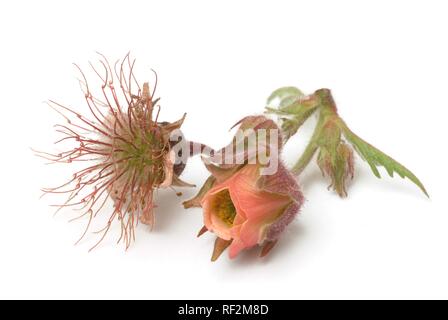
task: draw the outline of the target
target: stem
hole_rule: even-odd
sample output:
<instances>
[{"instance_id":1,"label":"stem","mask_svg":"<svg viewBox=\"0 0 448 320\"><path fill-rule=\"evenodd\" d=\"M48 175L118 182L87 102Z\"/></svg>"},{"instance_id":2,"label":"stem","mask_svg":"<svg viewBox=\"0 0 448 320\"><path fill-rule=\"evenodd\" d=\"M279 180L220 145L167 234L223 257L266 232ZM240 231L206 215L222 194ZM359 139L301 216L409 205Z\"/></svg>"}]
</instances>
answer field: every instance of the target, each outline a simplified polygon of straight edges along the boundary
<instances>
[{"instance_id":1,"label":"stem","mask_svg":"<svg viewBox=\"0 0 448 320\"><path fill-rule=\"evenodd\" d=\"M302 172L310 162L319 147L319 141L321 134L322 129L329 119L336 116L337 118L337 109L333 98L329 89L318 89L314 94L319 100L318 105L319 113L319 117L318 122L311 138L304 152L292 169L292 173L299 176Z\"/></svg>"},{"instance_id":2,"label":"stem","mask_svg":"<svg viewBox=\"0 0 448 320\"><path fill-rule=\"evenodd\" d=\"M318 148L316 141L319 136L320 132L320 128L317 126L310 141L307 146L303 154L302 155L293 167L291 171L295 175L300 175L301 173L309 163L313 157Z\"/></svg>"}]
</instances>

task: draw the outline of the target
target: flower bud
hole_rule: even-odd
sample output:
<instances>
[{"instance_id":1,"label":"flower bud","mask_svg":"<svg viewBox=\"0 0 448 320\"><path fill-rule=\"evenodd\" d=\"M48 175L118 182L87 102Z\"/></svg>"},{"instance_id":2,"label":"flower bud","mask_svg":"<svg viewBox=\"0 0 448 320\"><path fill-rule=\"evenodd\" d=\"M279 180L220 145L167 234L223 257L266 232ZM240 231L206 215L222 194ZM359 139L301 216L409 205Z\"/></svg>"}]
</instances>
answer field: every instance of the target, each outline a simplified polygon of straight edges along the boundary
<instances>
[{"instance_id":1,"label":"flower bud","mask_svg":"<svg viewBox=\"0 0 448 320\"><path fill-rule=\"evenodd\" d=\"M353 151L351 147L342 141L334 148L327 149L329 148L322 147L319 152L317 160L318 165L323 175L330 177L331 183L328 188L332 188L342 197L346 197L347 195L346 187L349 179L353 179L354 175L354 160Z\"/></svg>"}]
</instances>

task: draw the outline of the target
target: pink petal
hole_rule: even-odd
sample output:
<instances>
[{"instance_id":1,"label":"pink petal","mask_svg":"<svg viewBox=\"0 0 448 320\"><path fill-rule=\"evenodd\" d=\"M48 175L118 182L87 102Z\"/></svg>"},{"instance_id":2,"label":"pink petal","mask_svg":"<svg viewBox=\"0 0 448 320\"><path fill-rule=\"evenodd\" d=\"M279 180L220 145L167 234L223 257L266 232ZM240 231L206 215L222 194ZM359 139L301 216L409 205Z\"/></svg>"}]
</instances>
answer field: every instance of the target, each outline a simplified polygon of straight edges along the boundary
<instances>
[{"instance_id":1,"label":"pink petal","mask_svg":"<svg viewBox=\"0 0 448 320\"><path fill-rule=\"evenodd\" d=\"M255 165L246 165L231 179L227 181L229 188L230 195L238 213L245 216L247 219L254 220L265 219L269 220L274 215L278 214L279 210L285 207L291 200L289 196L263 191L256 186L259 175L259 167Z\"/></svg>"},{"instance_id":2,"label":"pink petal","mask_svg":"<svg viewBox=\"0 0 448 320\"><path fill-rule=\"evenodd\" d=\"M208 230L217 234L221 239L228 240L232 239L231 232L231 227L219 218L213 210L213 201L215 200L215 196L222 191L227 190L226 181L216 186L207 192L202 201L201 204L203 208L204 216L204 224ZM234 218L238 221L241 219L236 217Z\"/></svg>"},{"instance_id":3,"label":"pink petal","mask_svg":"<svg viewBox=\"0 0 448 320\"><path fill-rule=\"evenodd\" d=\"M261 244L264 240L265 231L269 224L264 221L260 221L246 220L243 224L235 225L231 228L231 234L233 241L229 249L229 254L230 258L234 258L241 251L252 247L258 244Z\"/></svg>"},{"instance_id":4,"label":"pink petal","mask_svg":"<svg viewBox=\"0 0 448 320\"><path fill-rule=\"evenodd\" d=\"M247 248L245 244L238 239L234 239L231 244L229 248L229 258L232 259L236 257L241 251Z\"/></svg>"},{"instance_id":5,"label":"pink petal","mask_svg":"<svg viewBox=\"0 0 448 320\"><path fill-rule=\"evenodd\" d=\"M231 231L233 238L232 244L230 245L229 252L229 257L232 258L236 257L242 250L250 248L262 242L262 236L266 227L263 222L251 221L247 220L245 223L239 226L233 227Z\"/></svg>"}]
</instances>

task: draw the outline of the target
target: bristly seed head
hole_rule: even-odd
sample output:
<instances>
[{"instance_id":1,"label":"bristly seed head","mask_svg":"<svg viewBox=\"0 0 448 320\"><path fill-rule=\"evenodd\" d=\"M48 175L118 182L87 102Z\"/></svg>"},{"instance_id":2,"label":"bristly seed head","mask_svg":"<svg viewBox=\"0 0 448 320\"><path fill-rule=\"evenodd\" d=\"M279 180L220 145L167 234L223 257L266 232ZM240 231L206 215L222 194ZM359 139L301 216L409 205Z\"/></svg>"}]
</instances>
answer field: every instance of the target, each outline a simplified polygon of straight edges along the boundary
<instances>
[{"instance_id":1,"label":"bristly seed head","mask_svg":"<svg viewBox=\"0 0 448 320\"><path fill-rule=\"evenodd\" d=\"M99 62L104 72L100 72L91 64L92 69L102 81L100 97L94 97L82 70L77 66L82 76L81 84L85 95L85 99L91 115L90 119L63 105L49 100L49 105L65 118L67 123L56 125L56 131L64 136L55 143L71 141L75 144L66 151L56 154L38 152L38 155L47 159L54 163L70 163L83 161L89 165L73 174L72 178L66 183L58 187L42 189L45 193L64 194L68 196L64 204L57 205L60 209L66 207L79 207L84 211L80 217L89 216L88 224L80 240L85 236L93 220L101 210L109 198L113 200L114 208L104 229L100 230L102 236L93 249L102 241L110 229L112 222L118 220L121 225L121 235L118 241L124 240L127 249L135 236L134 229L139 220L152 227L154 223L154 208L153 197L154 189L183 184L178 177L181 170L174 170L174 155L171 149L169 138L172 131L180 128L185 116L174 123L158 122L159 99L153 99L157 83L157 77L152 93L147 82L141 88L135 77L133 71L135 60L131 61L129 54L112 68L107 59L102 54ZM154 117L154 109L158 111Z\"/></svg>"}]
</instances>

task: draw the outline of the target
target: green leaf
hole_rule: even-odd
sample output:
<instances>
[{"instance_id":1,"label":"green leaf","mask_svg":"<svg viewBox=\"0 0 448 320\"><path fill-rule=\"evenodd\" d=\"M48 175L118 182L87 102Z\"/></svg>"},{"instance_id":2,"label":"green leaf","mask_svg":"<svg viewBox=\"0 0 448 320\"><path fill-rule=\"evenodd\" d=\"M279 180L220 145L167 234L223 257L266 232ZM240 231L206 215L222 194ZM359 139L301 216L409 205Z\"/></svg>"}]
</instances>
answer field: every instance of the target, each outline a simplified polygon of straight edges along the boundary
<instances>
[{"instance_id":1,"label":"green leaf","mask_svg":"<svg viewBox=\"0 0 448 320\"><path fill-rule=\"evenodd\" d=\"M294 101L298 98L304 96L303 92L297 88L295 87L283 87L276 90L271 94L267 100L267 106L272 106L272 102L277 99L281 102L279 102L278 106L282 107L286 106Z\"/></svg>"},{"instance_id":2,"label":"green leaf","mask_svg":"<svg viewBox=\"0 0 448 320\"><path fill-rule=\"evenodd\" d=\"M421 182L411 171L381 151L371 145L352 132L342 120L340 120L339 125L345 137L353 146L355 150L369 165L376 177L381 178L381 176L377 168L379 166L383 166L392 178L395 171L399 176L403 178L407 177L409 179L421 189L426 196L429 196L425 188Z\"/></svg>"}]
</instances>

